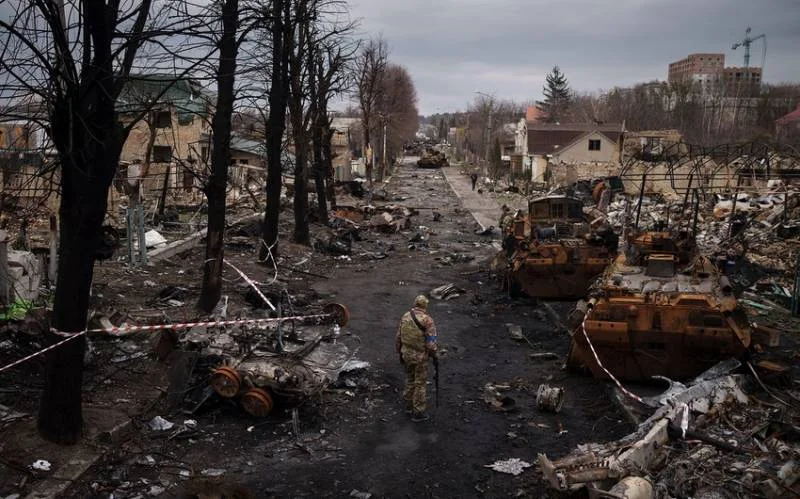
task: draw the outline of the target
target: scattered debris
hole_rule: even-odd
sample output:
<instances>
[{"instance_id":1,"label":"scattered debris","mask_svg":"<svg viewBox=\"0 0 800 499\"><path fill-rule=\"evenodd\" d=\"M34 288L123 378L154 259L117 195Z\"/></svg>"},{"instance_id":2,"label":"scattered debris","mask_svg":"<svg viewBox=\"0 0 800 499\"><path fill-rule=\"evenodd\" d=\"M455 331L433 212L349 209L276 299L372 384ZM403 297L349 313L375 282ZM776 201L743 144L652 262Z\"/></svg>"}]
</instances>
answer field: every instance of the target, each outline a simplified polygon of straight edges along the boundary
<instances>
[{"instance_id":1,"label":"scattered debris","mask_svg":"<svg viewBox=\"0 0 800 499\"><path fill-rule=\"evenodd\" d=\"M174 427L174 423L170 422L162 417L160 416L155 416L148 424L151 430L156 431L163 431L172 429Z\"/></svg>"},{"instance_id":2,"label":"scattered debris","mask_svg":"<svg viewBox=\"0 0 800 499\"><path fill-rule=\"evenodd\" d=\"M489 404L492 410L500 412L510 412L517 409L516 401L512 397L504 395L499 391L511 389L509 385L496 385L488 382L484 387L483 397L485 402Z\"/></svg>"},{"instance_id":3,"label":"scattered debris","mask_svg":"<svg viewBox=\"0 0 800 499\"><path fill-rule=\"evenodd\" d=\"M51 464L50 462L45 460L39 459L34 462L31 466L32 469L39 471L50 471L51 469Z\"/></svg>"},{"instance_id":4,"label":"scattered debris","mask_svg":"<svg viewBox=\"0 0 800 499\"><path fill-rule=\"evenodd\" d=\"M522 327L518 325L512 324L506 324L506 328L511 339L518 341L523 341L525 338L523 334Z\"/></svg>"},{"instance_id":5,"label":"scattered debris","mask_svg":"<svg viewBox=\"0 0 800 499\"><path fill-rule=\"evenodd\" d=\"M537 408L542 411L553 412L557 413L561 411L564 401L564 392L563 388L557 387L551 387L547 384L543 384L538 387L536 398Z\"/></svg>"},{"instance_id":6,"label":"scattered debris","mask_svg":"<svg viewBox=\"0 0 800 499\"><path fill-rule=\"evenodd\" d=\"M527 468L532 466L531 464L518 458L513 458L501 461L497 461L489 465L484 466L498 472L509 474L516 476L522 473Z\"/></svg>"},{"instance_id":7,"label":"scattered debris","mask_svg":"<svg viewBox=\"0 0 800 499\"><path fill-rule=\"evenodd\" d=\"M435 299L440 300L448 300L453 299L460 296L466 292L464 289L456 287L453 283L450 283L445 285L435 288L430 292L430 296Z\"/></svg>"}]
</instances>

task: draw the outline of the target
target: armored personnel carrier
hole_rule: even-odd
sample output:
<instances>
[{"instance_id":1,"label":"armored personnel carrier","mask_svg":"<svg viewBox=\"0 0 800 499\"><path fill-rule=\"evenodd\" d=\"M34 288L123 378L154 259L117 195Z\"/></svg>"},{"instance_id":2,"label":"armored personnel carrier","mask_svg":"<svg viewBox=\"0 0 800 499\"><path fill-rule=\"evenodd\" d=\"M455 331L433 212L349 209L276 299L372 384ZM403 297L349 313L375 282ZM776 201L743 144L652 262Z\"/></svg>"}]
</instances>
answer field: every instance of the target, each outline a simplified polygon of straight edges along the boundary
<instances>
[{"instance_id":1,"label":"armored personnel carrier","mask_svg":"<svg viewBox=\"0 0 800 499\"><path fill-rule=\"evenodd\" d=\"M627 250L617 258L592 288L588 304L577 314L567 362L569 367L586 366L596 378L608 378L604 368L619 379L640 380L656 376L664 376L676 380L692 378L723 359L741 356L749 346L751 340L749 323L744 311L738 304L729 281L709 259L697 253L694 238L687 232L643 232L627 237Z\"/></svg>"},{"instance_id":2,"label":"armored personnel carrier","mask_svg":"<svg viewBox=\"0 0 800 499\"><path fill-rule=\"evenodd\" d=\"M417 162L417 166L420 168L440 168L449 166L449 162L445 153L429 148L423 154Z\"/></svg>"},{"instance_id":3,"label":"armored personnel carrier","mask_svg":"<svg viewBox=\"0 0 800 499\"><path fill-rule=\"evenodd\" d=\"M509 224L501 224L503 232L503 249L494 260L493 269L502 277L505 287L513 294L521 292L533 298L552 299L572 299L585 297L592 282L611 262L617 251L618 237L609 227L592 231L583 211L583 202L577 198L564 196L548 196L529 201L527 214L517 213Z\"/></svg>"}]
</instances>

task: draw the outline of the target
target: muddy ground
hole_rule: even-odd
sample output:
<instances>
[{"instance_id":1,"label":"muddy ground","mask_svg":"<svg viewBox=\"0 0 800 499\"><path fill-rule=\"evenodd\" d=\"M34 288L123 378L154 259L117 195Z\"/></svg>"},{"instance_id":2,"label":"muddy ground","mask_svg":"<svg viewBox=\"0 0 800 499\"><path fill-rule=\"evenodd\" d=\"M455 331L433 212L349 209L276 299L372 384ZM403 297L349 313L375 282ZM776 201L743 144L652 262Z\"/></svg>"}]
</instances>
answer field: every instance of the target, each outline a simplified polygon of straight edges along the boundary
<instances>
[{"instance_id":1,"label":"muddy ground","mask_svg":"<svg viewBox=\"0 0 800 499\"><path fill-rule=\"evenodd\" d=\"M441 170L421 170L409 163L399 167L386 189L396 200L390 202L420 209L412 224L430 228L430 240L408 247L414 231L388 235L364 231L347 258L285 244L278 283L313 306L330 300L346 304L352 317L341 338L372 366L299 406L298 435L287 407L278 407L267 419L256 420L231 403L216 398L192 415L169 409L165 397L169 364L146 356L116 363L123 343L107 338L94 339L97 354L87 372L85 395L88 419L133 418L124 438L94 439L83 444L105 454L64 492L66 497L180 497L205 485L204 480L242 487L256 497L487 497L544 497L550 495L534 465L515 478L484 467L496 461L515 457L535 464L537 452L560 457L580 442L614 440L632 429L612 402L606 385L563 369L568 340L543 307L528 300L508 298L485 269L497 250L496 237L475 234L477 226ZM129 271L120 261L98 265L93 298L96 310L124 312L140 322L180 321L198 317L193 306L200 290L202 250L198 248L178 257L156 263L145 271ZM442 353L438 407L433 386L429 389L431 421L413 424L401 405L402 373L393 344L398 319L417 295L451 282L467 292L449 301L431 300L430 312L436 322ZM56 466L69 459L68 452L37 445L31 416L3 429L8 438L0 448L0 495L29 492L47 474L26 467L35 459L49 459ZM35 415L40 362L34 361L1 377L0 403ZM236 274L225 268L228 318L265 316L266 310L255 310L243 299L248 287ZM227 249L226 257L257 281L268 282L273 275L255 262L256 245L240 238ZM563 387L567 395L560 414L540 412L535 407L535 391L542 382ZM509 412L494 411L483 399L486 383L505 384L516 406ZM171 437L173 432L152 432L145 423L157 414L179 425L188 418L196 420L197 428ZM160 308L150 302L167 284L186 287L183 306ZM507 324L521 325L527 341L516 341L508 335ZM533 352L556 352L557 360L530 360ZM140 351L149 351L150 337L136 336ZM553 309L563 316L570 310L570 303L553 303ZM462 179L453 179L458 190L467 185ZM289 266L327 278L291 271ZM447 173L451 178L460 174L452 167ZM195 373L201 385L204 374Z\"/></svg>"}]
</instances>

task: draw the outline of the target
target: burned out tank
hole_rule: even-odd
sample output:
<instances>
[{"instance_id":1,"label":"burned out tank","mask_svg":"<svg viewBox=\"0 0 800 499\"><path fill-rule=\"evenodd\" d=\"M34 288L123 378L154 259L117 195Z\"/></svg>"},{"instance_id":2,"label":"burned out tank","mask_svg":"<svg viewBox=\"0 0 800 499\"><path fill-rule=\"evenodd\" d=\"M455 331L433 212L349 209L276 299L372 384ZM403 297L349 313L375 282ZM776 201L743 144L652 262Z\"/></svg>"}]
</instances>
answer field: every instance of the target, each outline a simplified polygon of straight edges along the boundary
<instances>
[{"instance_id":1,"label":"burned out tank","mask_svg":"<svg viewBox=\"0 0 800 499\"><path fill-rule=\"evenodd\" d=\"M697 254L693 237L686 233L644 232L628 238L627 251L619 255L593 287L588 304L576 313L567 364L573 368L584 366L597 378L608 378L604 368L619 379L641 380L656 376L664 376L676 380L693 378L722 359L741 356L750 345L750 328L745 312L738 304L729 281L707 258Z\"/></svg>"},{"instance_id":2,"label":"burned out tank","mask_svg":"<svg viewBox=\"0 0 800 499\"><path fill-rule=\"evenodd\" d=\"M420 168L440 168L449 166L449 162L445 154L434 149L428 148L423 154L417 162L417 166Z\"/></svg>"},{"instance_id":3,"label":"burned out tank","mask_svg":"<svg viewBox=\"0 0 800 499\"><path fill-rule=\"evenodd\" d=\"M493 267L504 281L504 286L513 293L521 292L533 298L552 299L571 299L585 297L589 287L594 280L611 262L617 250L618 236L609 228L592 230L583 212L583 204L579 199L566 196L549 196L529 201L527 214L517 213L509 224L500 223L503 233L503 248L493 262Z\"/></svg>"}]
</instances>

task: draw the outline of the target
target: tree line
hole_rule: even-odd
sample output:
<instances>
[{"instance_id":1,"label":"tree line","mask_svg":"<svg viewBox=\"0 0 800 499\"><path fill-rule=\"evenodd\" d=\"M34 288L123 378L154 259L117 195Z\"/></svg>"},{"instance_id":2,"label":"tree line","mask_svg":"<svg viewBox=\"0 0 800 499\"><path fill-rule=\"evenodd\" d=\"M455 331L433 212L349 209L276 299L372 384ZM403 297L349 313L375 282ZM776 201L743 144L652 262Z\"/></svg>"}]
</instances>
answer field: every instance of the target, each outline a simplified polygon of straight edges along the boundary
<instances>
[{"instance_id":1,"label":"tree line","mask_svg":"<svg viewBox=\"0 0 800 499\"><path fill-rule=\"evenodd\" d=\"M626 130L637 131L672 129L679 131L687 142L703 145L713 145L751 139L775 140L775 120L797 108L800 103L800 83L762 84L756 96L745 98L728 94L728 88L722 85L704 91L696 84L679 84L655 81L595 92L580 92L572 89L566 76L556 65L546 77L542 90L543 100L519 102L486 94L477 94L464 112L435 114L425 119L432 125L437 138L444 141L452 126L462 131L454 145L476 160L491 160L496 155L493 151L496 141L509 132L503 126L518 121L526 115L526 109L535 107L538 121L549 123L584 123L588 124L615 123L624 124ZM800 136L789 134L776 139L800 145Z\"/></svg>"}]
</instances>

